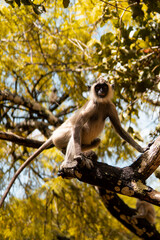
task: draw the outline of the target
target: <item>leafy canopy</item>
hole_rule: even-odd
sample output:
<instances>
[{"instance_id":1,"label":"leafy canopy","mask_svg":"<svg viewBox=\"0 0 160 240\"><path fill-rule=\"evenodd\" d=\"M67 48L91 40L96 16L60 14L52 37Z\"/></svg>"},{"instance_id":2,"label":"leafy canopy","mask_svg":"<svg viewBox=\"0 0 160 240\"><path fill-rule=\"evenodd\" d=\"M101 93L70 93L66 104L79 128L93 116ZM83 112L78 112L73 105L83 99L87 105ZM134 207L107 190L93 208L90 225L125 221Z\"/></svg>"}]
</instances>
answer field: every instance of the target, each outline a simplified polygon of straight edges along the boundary
<instances>
[{"instance_id":1,"label":"leafy canopy","mask_svg":"<svg viewBox=\"0 0 160 240\"><path fill-rule=\"evenodd\" d=\"M10 5L0 7L1 30L0 35L0 55L1 59L0 70L0 111L1 131L10 131L26 138L33 138L43 140L42 136L48 138L53 130L71 114L74 110L85 102L88 95L87 90L87 85L92 83L97 76L102 74L111 82L115 84L115 96L114 100L122 123L135 138L142 141L138 130L144 126L137 126L137 120L143 112L151 116L158 105L159 88L160 52L159 44L160 34L160 1L125 1L121 2L113 1L78 1L74 2L60 1L33 2L28 0L15 1L7 1ZM51 149L43 154L26 169L15 186L13 194L17 192L19 185L23 185L24 193L22 199L10 198L2 211L0 222L1 227L0 239L57 239L61 235L78 239L119 239L128 239L129 234L105 211L96 194L91 188L71 181L56 179L59 163L63 161L63 157L58 150ZM0 191L5 189L7 181L34 150L1 140L0 156ZM112 160L127 159L133 155L133 149L121 142L108 122L100 147L97 151L100 157L108 161ZM157 115L152 130L152 137L159 132ZM50 102L50 96L56 88L56 101ZM17 198L23 195L18 191Z\"/></svg>"}]
</instances>

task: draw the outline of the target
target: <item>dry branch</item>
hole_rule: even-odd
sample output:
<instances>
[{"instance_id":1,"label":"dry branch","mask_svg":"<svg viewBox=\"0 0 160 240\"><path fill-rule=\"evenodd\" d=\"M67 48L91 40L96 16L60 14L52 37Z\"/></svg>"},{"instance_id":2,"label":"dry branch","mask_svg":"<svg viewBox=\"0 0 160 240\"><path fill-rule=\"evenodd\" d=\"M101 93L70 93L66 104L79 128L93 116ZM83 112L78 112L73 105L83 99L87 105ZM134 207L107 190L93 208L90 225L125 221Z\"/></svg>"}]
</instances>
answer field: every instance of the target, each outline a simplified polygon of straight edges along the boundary
<instances>
[{"instance_id":1,"label":"dry branch","mask_svg":"<svg viewBox=\"0 0 160 240\"><path fill-rule=\"evenodd\" d=\"M16 94L12 94L11 92L4 90L0 90L0 101L9 101L19 106L20 105L25 107L29 109L34 112L35 112L40 116L42 116L47 119L48 122L52 125L54 125L59 122L57 118L47 109L39 104L39 103L34 101L27 98L22 97Z\"/></svg>"},{"instance_id":2,"label":"dry branch","mask_svg":"<svg viewBox=\"0 0 160 240\"><path fill-rule=\"evenodd\" d=\"M45 141L41 141L25 138L22 137L17 135L10 132L4 132L0 131L0 139L16 143L16 144L28 147L37 148L39 148L44 142ZM53 147L54 146L50 146L49 148Z\"/></svg>"},{"instance_id":3,"label":"dry branch","mask_svg":"<svg viewBox=\"0 0 160 240\"><path fill-rule=\"evenodd\" d=\"M147 201L156 205L160 207L160 193L156 191L150 187L145 185L145 181L156 169L160 163L160 136L156 140L146 152L140 155L140 156L134 163L127 167L122 168L114 167L104 163L97 162L97 156L92 150L89 154L85 154L85 157L90 158L93 162L94 166L92 169L88 169L77 166L77 168L65 169L59 174L63 177L73 177L78 179L83 182L85 182L98 187L98 191L106 208L109 210L112 215L131 231L140 237L147 240L151 239L155 239L160 240L160 233L156 230L155 225L152 225L144 219L133 219L132 217L136 214L136 210L129 207L121 200L117 194L118 193L132 197L135 197ZM26 146L31 147L37 148L44 142L29 139L25 139L12 133L8 133L0 132L0 139L2 139L17 143L17 144ZM1 201L1 207L3 202L3 197Z\"/></svg>"},{"instance_id":4,"label":"dry branch","mask_svg":"<svg viewBox=\"0 0 160 240\"><path fill-rule=\"evenodd\" d=\"M141 238L147 240L160 240L160 234L156 229L155 225L150 224L146 219L138 218L136 220L132 218L137 214L136 209L131 208L126 204L124 202L116 193L100 188L97 188L97 191L102 199L102 200L104 204L107 209L112 215L114 217L120 222L127 228L135 234Z\"/></svg>"},{"instance_id":5,"label":"dry branch","mask_svg":"<svg viewBox=\"0 0 160 240\"><path fill-rule=\"evenodd\" d=\"M160 164L160 137L159 137L155 140L154 144L151 145L149 150L144 153L138 158L136 162L135 162L130 166L134 169L134 174L138 176L136 177L140 177L141 180L145 180L157 169Z\"/></svg>"},{"instance_id":6,"label":"dry branch","mask_svg":"<svg viewBox=\"0 0 160 240\"><path fill-rule=\"evenodd\" d=\"M132 197L135 197L147 201L156 205L160 207L160 193L148 186L146 186L145 181L156 169L160 163L160 136L154 143L145 153L141 154L139 158L134 163L127 167L122 168L114 167L104 163L96 162L93 158L93 154L90 158L93 160L94 166L92 169L81 168L71 169L64 169L59 173L63 177L74 177L78 179L83 182L96 186L100 187L107 190ZM148 168L147 163L149 166Z\"/></svg>"}]
</instances>

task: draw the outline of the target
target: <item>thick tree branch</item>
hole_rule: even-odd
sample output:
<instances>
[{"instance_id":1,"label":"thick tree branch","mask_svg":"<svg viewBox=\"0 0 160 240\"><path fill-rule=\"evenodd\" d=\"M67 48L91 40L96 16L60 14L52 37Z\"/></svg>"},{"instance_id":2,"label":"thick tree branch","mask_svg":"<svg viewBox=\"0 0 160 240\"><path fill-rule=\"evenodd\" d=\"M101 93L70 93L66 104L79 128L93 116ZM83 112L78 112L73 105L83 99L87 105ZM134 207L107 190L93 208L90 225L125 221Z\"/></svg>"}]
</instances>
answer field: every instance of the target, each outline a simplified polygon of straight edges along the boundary
<instances>
[{"instance_id":1,"label":"thick tree branch","mask_svg":"<svg viewBox=\"0 0 160 240\"><path fill-rule=\"evenodd\" d=\"M90 170L86 169L75 170L74 172L74 176L81 181L92 185L101 187L110 191L125 195L132 197L141 198L139 199L144 200L154 204L158 206L160 206L160 193L154 190L150 187L143 184L140 178L135 178L133 170L129 167L120 169L120 168L110 166L106 164L102 163L95 163L94 165L94 169Z\"/></svg>"},{"instance_id":2,"label":"thick tree branch","mask_svg":"<svg viewBox=\"0 0 160 240\"><path fill-rule=\"evenodd\" d=\"M152 144L149 150L144 153L138 158L136 162L133 163L130 167L134 169L134 175L137 175L138 178L139 176L141 180L145 180L157 169L160 164L160 137L159 137L155 140L154 144Z\"/></svg>"},{"instance_id":3,"label":"thick tree branch","mask_svg":"<svg viewBox=\"0 0 160 240\"><path fill-rule=\"evenodd\" d=\"M64 169L63 172L60 172L60 175L64 177L75 177L81 181L91 184L98 187L98 191L106 207L114 217L118 219L121 223L138 236L146 240L151 239L160 239L160 235L157 231L154 225L151 225L147 220L140 218L136 219L132 218L136 214L136 210L130 208L118 197L116 193L118 193L132 197L135 197L147 201L156 205L160 207L160 193L145 185L145 181L155 170L159 166L160 162L160 136L156 140L146 152L140 155L140 156L134 163L127 167L122 168L114 167L103 163L97 162L97 156L92 150L90 153L86 153L84 157L90 158L93 162L95 168L89 169L84 168L78 166L76 169ZM0 138L19 143L21 145L25 145L37 148L42 142L29 139L25 139L16 135L11 133L7 134L7 133L0 132Z\"/></svg>"},{"instance_id":4,"label":"thick tree branch","mask_svg":"<svg viewBox=\"0 0 160 240\"><path fill-rule=\"evenodd\" d=\"M136 213L136 209L131 208L123 202L123 201L117 194L101 188L97 188L97 191L101 197L104 204L107 209L112 215L113 216L127 228L135 234L143 239L148 240L160 240L160 233L156 230L155 225L150 224L146 219L142 218L138 218L134 219L133 216L135 216L137 212Z\"/></svg>"},{"instance_id":5,"label":"thick tree branch","mask_svg":"<svg viewBox=\"0 0 160 240\"><path fill-rule=\"evenodd\" d=\"M127 167L122 168L114 167L104 163L96 162L93 158L93 154L90 158L93 160L94 167L91 169L77 167L76 169L65 169L59 174L63 177L75 177L81 181L96 186L100 187L113 192L118 193L132 197L135 197L147 201L156 205L160 207L160 193L154 190L150 187L145 185L145 181L153 172L160 164L160 136L151 147L150 149L140 156L136 162ZM150 170L148 166L147 168L148 163L150 167ZM154 163L154 166L150 165Z\"/></svg>"},{"instance_id":6,"label":"thick tree branch","mask_svg":"<svg viewBox=\"0 0 160 240\"><path fill-rule=\"evenodd\" d=\"M156 139L154 144L132 164L130 166L122 168L114 167L104 163L96 162L95 159L96 153L89 157L94 161L94 168L90 170L85 168L71 169L63 169L65 170L59 174L65 177L77 177L80 181L104 188L104 189L125 195L140 198L141 200L145 200L154 204L160 206L160 193L145 185L145 181L156 169L160 163L160 137ZM38 148L45 142L30 139L26 139L22 137L16 135L12 133L5 133L0 131L0 139L6 140L25 146L34 148Z\"/></svg>"}]
</instances>

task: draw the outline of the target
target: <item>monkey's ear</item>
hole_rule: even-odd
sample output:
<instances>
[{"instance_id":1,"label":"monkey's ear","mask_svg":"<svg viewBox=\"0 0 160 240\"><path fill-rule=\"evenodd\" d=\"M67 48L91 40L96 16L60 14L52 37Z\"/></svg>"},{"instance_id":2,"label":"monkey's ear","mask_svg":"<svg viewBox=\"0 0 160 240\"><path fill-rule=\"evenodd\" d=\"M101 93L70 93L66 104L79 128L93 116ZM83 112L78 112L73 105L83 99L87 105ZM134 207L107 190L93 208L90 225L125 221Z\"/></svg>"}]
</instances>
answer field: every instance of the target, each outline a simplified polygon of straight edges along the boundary
<instances>
[{"instance_id":1,"label":"monkey's ear","mask_svg":"<svg viewBox=\"0 0 160 240\"><path fill-rule=\"evenodd\" d=\"M90 91L91 87L90 85L87 85L88 91Z\"/></svg>"}]
</instances>

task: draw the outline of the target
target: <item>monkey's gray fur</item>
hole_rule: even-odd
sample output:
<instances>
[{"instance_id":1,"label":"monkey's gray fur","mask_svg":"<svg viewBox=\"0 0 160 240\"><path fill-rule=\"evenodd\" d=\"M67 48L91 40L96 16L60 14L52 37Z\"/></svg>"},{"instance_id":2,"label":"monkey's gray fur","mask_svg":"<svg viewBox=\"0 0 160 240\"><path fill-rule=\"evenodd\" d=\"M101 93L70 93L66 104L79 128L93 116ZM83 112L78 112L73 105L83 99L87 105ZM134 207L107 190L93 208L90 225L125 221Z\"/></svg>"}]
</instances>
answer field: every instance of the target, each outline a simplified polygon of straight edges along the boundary
<instances>
[{"instance_id":1,"label":"monkey's gray fur","mask_svg":"<svg viewBox=\"0 0 160 240\"><path fill-rule=\"evenodd\" d=\"M64 161L61 166L61 169L66 168L72 168L76 166L79 159L83 159L81 153L97 147L100 143L100 139L98 137L104 129L106 119L108 116L112 124L119 135L139 152L144 152L144 149L137 143L134 140L122 127L115 107L111 100L113 96L113 90L111 85L101 77L91 86L89 99L84 106L77 111L59 127L55 130L50 138L31 156L27 159L17 171L11 181L0 203L1 206L3 202L15 180L24 168L36 157L45 149L53 144L59 149L65 152L65 157ZM91 168L93 164L92 161L86 158L84 163L86 167Z\"/></svg>"}]
</instances>

